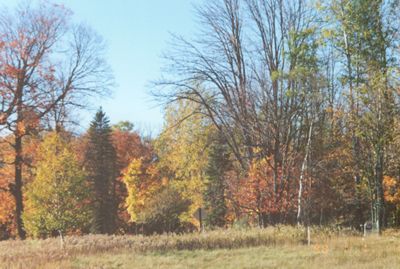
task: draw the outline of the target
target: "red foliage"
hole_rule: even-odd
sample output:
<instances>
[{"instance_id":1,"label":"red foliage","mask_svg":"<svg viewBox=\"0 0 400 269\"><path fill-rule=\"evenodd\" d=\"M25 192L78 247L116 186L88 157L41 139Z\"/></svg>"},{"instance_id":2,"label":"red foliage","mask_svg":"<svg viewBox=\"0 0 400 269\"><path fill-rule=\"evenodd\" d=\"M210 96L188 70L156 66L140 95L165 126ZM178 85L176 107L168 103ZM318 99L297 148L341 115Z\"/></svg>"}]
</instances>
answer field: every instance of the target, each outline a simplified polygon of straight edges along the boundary
<instances>
[{"instance_id":1,"label":"red foliage","mask_svg":"<svg viewBox=\"0 0 400 269\"><path fill-rule=\"evenodd\" d=\"M12 144L13 140L11 136L7 136L0 140L0 150L2 154L2 160L4 163L0 169L0 239L16 235L15 216L15 199L12 194L12 190L14 181L14 170L13 161L15 157L15 152L13 151ZM40 140L35 137L26 137L24 140L23 161L28 165L24 167L23 174L24 182L29 183L32 179L32 171L31 166L34 165L36 153Z\"/></svg>"},{"instance_id":2,"label":"red foliage","mask_svg":"<svg viewBox=\"0 0 400 269\"><path fill-rule=\"evenodd\" d=\"M126 168L133 159L141 158L142 157L146 158L150 158L152 154L152 150L150 146L143 142L140 136L135 132L128 131L114 130L112 136L113 142L117 155L117 162L118 168L120 172Z\"/></svg>"},{"instance_id":3,"label":"red foliage","mask_svg":"<svg viewBox=\"0 0 400 269\"><path fill-rule=\"evenodd\" d=\"M151 146L143 141L141 137L136 132L117 130L119 129L113 131L112 137L117 156L117 165L118 173L116 190L118 206L118 214L120 222L120 227L122 231L127 230L126 224L129 223L130 217L126 209L126 205L125 200L128 195L125 184L122 179L125 172L129 165L133 159L141 159L147 162L151 161L153 154L153 150Z\"/></svg>"},{"instance_id":4,"label":"red foliage","mask_svg":"<svg viewBox=\"0 0 400 269\"><path fill-rule=\"evenodd\" d=\"M282 172L279 168L276 176L268 159L261 159L263 160L253 161L247 174L247 176L239 177L235 176L233 172L228 173L227 178L228 190L231 201L236 206L244 213L251 215L257 215L259 218L261 214L266 216L270 215L279 216L284 219L287 215L294 213L297 206L295 202L298 188L297 184L290 184L290 181L283 179Z\"/></svg>"}]
</instances>

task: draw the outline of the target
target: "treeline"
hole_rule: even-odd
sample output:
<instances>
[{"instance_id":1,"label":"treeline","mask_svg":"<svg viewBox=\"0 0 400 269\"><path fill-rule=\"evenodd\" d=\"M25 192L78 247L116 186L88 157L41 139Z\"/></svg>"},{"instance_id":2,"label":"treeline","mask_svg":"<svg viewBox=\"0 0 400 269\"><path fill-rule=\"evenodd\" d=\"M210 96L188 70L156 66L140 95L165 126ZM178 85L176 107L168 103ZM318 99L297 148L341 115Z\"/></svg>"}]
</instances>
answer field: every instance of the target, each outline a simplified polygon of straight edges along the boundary
<instances>
[{"instance_id":1,"label":"treeline","mask_svg":"<svg viewBox=\"0 0 400 269\"><path fill-rule=\"evenodd\" d=\"M2 188L0 195L2 201L0 215L0 234L3 239L26 236L42 238L59 235L97 233L106 234L184 232L198 230L202 221L209 226L222 226L226 223L224 211L201 217L196 212L204 205L203 194L224 205L223 193L213 193L220 191L219 187L207 187L205 180L207 175L214 175L206 170L210 163L208 144L212 142L213 129L203 117L194 116L182 124L179 129L175 129L178 114L190 111L191 107L185 106L168 108L165 132L157 138L144 137L134 130L131 122L121 122L111 126L104 112L100 109L96 114L88 130L81 135L77 135L60 125L56 130L44 129L37 133L24 136L22 143L24 164L22 174L24 184L23 191L23 209L20 222L16 221L16 201L11 189L15 178L15 164L7 161L14 159L13 135L4 136L1 141L3 158L0 181ZM23 236L17 233L23 229Z\"/></svg>"},{"instance_id":2,"label":"treeline","mask_svg":"<svg viewBox=\"0 0 400 269\"><path fill-rule=\"evenodd\" d=\"M175 46L166 54L167 66L165 75L156 85L155 96L166 102L186 101L195 104L193 112L204 116L217 131L221 143L211 155L217 160L212 169L221 181L209 183L218 188L225 188L224 195L228 212L234 212L234 220L244 216L257 216L260 226L279 223L322 224L334 223L356 227L370 219L378 229L390 225L399 225L399 187L400 173L399 144L400 140L399 95L399 29L399 0L329 0L325 1L239 0L219 0L201 5L197 9L200 30L193 39L175 36ZM221 202L221 198L204 201Z\"/></svg>"},{"instance_id":3,"label":"treeline","mask_svg":"<svg viewBox=\"0 0 400 269\"><path fill-rule=\"evenodd\" d=\"M87 105L86 100L94 96L102 96L108 92L113 83L112 75L104 57L104 42L88 25L72 22L72 12L63 6L44 2L36 4L27 0L12 10L2 6L0 14L0 125L2 137L0 195L0 220L2 233L9 237L9 231L21 238L26 236L23 217L27 196L26 188L33 174L32 165L35 158L35 140L45 132L51 130L61 132L65 126L75 122L76 115L74 111ZM66 151L60 162L71 162L71 166L65 169L72 169L72 182L63 182L64 187L72 187L82 180L82 175L78 173L78 168L74 162L74 157ZM57 187L38 182L38 186L44 191L48 188L59 191ZM40 168L37 172L39 177L46 178L48 172ZM35 225L45 225L44 220L40 218L35 221ZM30 207L42 202L38 201L30 203ZM62 163L50 163L57 168ZM64 207L59 207L57 215L61 213ZM31 196L39 199L34 191ZM60 178L66 178L61 171Z\"/></svg>"},{"instance_id":4,"label":"treeline","mask_svg":"<svg viewBox=\"0 0 400 269\"><path fill-rule=\"evenodd\" d=\"M262 227L278 224L339 225L359 228L364 221L371 221L379 228L400 225L400 201L399 34L399 1L355 0L312 1L252 0L217 0L197 7L200 30L191 41L175 35L175 47L166 53L167 67L163 79L155 83L153 95L165 104L165 123L158 137L142 137L128 121L111 126L102 110L98 111L88 130L78 135L71 132L75 110L88 105L81 101L90 96L104 94L112 84L112 78L103 56L103 46L100 38L86 26L72 24L69 10L61 6L45 4L36 7L24 5L11 14L3 10L0 17L1 38L0 43L0 123L3 128L1 148L2 164L0 171L0 234L3 238L32 236L43 237L60 234L185 232L206 227L224 227L234 225L258 225Z\"/></svg>"}]
</instances>

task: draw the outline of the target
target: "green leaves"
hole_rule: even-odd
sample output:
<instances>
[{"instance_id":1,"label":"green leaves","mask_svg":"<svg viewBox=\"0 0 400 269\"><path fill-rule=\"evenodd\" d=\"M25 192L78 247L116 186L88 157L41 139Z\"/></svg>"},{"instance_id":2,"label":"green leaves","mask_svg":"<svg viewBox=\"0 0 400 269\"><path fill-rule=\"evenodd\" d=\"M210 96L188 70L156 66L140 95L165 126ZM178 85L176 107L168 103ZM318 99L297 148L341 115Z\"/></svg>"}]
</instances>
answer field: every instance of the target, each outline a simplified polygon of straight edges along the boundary
<instances>
[{"instance_id":1,"label":"green leaves","mask_svg":"<svg viewBox=\"0 0 400 269\"><path fill-rule=\"evenodd\" d=\"M111 138L111 128L109 124L109 120L100 108L91 124L88 133L88 141L85 156L85 167L88 173L92 197L91 202L92 211L91 230L95 233L112 233L115 229L115 223L117 216L117 209L114 189L116 174L116 153Z\"/></svg>"},{"instance_id":2,"label":"green leaves","mask_svg":"<svg viewBox=\"0 0 400 269\"><path fill-rule=\"evenodd\" d=\"M27 196L26 209L24 213L24 221L28 233L35 237L49 236L59 232L65 233L77 231L86 225L89 218L89 209L87 205L88 194L85 174L79 164L75 155L71 150L71 146L66 139L59 134L55 133L49 133L42 143L39 150L39 160L37 166L35 180L27 187L26 198Z\"/></svg>"}]
</instances>

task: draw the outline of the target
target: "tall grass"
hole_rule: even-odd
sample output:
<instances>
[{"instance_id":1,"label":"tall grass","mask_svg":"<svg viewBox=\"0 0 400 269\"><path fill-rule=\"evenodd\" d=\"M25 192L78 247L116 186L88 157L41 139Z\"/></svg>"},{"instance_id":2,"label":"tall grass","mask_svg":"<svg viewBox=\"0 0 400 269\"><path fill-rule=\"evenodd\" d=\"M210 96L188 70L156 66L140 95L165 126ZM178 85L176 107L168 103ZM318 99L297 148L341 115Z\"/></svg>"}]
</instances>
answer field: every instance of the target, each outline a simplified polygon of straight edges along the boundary
<instances>
[{"instance_id":1,"label":"tall grass","mask_svg":"<svg viewBox=\"0 0 400 269\"><path fill-rule=\"evenodd\" d=\"M158 252L164 252L180 250L192 250L233 249L250 247L265 246L300 245L305 242L305 229L295 227L284 226L280 227L273 227L262 229L255 228L238 230L234 229L209 231L201 234L196 233L179 235L174 234L170 234L147 236L134 235L118 236L96 235L77 236L65 237L63 245L59 238L55 238L43 240L10 241L0 242L0 268L39 268L50 261L58 261L84 255L94 255L104 253L116 253L121 250L128 251L135 253ZM321 229L313 228L311 234L312 241L321 242L333 237L339 236L344 233L331 229Z\"/></svg>"}]
</instances>

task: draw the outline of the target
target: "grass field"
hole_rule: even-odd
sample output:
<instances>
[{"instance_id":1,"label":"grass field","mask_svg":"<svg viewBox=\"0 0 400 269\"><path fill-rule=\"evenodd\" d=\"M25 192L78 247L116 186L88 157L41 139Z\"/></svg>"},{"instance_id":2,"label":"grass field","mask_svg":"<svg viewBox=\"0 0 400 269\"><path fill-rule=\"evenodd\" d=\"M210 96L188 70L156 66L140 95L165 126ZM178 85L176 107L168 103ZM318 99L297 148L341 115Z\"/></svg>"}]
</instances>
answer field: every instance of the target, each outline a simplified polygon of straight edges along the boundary
<instances>
[{"instance_id":1,"label":"grass field","mask_svg":"<svg viewBox=\"0 0 400 269\"><path fill-rule=\"evenodd\" d=\"M147 237L135 236L99 236L67 237L63 248L59 239L16 241L0 242L0 268L160 268L164 269L199 268L221 268L225 269L236 268L400 268L400 232L392 231L387 232L380 236L371 236L364 239L360 236L350 233L339 233L326 230L313 230L312 244L308 247L304 242L304 233L302 229L283 227L282 228L256 229L238 231L234 230L209 232L204 234L168 235Z\"/></svg>"}]
</instances>

